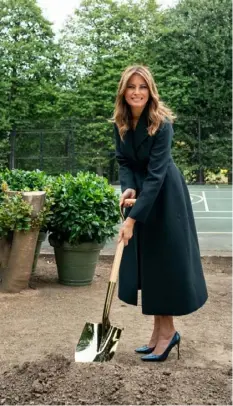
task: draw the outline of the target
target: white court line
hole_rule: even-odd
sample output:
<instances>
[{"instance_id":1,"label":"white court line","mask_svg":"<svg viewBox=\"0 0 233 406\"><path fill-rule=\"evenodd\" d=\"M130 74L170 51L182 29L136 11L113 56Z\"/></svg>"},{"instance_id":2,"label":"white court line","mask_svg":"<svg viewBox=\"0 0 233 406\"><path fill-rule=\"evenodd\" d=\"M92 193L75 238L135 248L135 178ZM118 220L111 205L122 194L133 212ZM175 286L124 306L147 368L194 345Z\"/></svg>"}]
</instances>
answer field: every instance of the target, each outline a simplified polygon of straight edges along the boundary
<instances>
[{"instance_id":1,"label":"white court line","mask_svg":"<svg viewBox=\"0 0 233 406\"><path fill-rule=\"evenodd\" d=\"M215 219L219 220L226 219L232 219L232 217L211 217L205 216L207 217L195 217L195 219L209 219L207 220L212 219L212 220Z\"/></svg>"},{"instance_id":2,"label":"white court line","mask_svg":"<svg viewBox=\"0 0 233 406\"><path fill-rule=\"evenodd\" d=\"M206 212L209 212L208 204L207 203L206 196L204 191L202 191L203 200Z\"/></svg>"},{"instance_id":3,"label":"white court line","mask_svg":"<svg viewBox=\"0 0 233 406\"><path fill-rule=\"evenodd\" d=\"M190 194L191 201L193 205L196 204L198 204L203 201L203 197L199 195L194 194ZM194 200L194 197L196 197L200 199L197 201L192 201Z\"/></svg>"},{"instance_id":4,"label":"white court line","mask_svg":"<svg viewBox=\"0 0 233 406\"><path fill-rule=\"evenodd\" d=\"M232 232L197 232L197 234L232 234Z\"/></svg>"},{"instance_id":5,"label":"white court line","mask_svg":"<svg viewBox=\"0 0 233 406\"><path fill-rule=\"evenodd\" d=\"M205 193L221 194L228 193L232 193L232 189L230 190L224 190L220 189L216 190L217 189L213 189L209 190L205 190ZM194 189L188 188L188 189L191 193L194 192L196 193L200 193L204 190Z\"/></svg>"},{"instance_id":6,"label":"white court line","mask_svg":"<svg viewBox=\"0 0 233 406\"><path fill-rule=\"evenodd\" d=\"M217 211L219 210L215 211L210 210L209 213L232 213L232 210L226 211ZM197 213L206 213L206 211L198 211L200 210L196 211L198 210L192 212Z\"/></svg>"},{"instance_id":7,"label":"white court line","mask_svg":"<svg viewBox=\"0 0 233 406\"><path fill-rule=\"evenodd\" d=\"M208 200L232 200L232 198L230 197L208 197Z\"/></svg>"}]
</instances>

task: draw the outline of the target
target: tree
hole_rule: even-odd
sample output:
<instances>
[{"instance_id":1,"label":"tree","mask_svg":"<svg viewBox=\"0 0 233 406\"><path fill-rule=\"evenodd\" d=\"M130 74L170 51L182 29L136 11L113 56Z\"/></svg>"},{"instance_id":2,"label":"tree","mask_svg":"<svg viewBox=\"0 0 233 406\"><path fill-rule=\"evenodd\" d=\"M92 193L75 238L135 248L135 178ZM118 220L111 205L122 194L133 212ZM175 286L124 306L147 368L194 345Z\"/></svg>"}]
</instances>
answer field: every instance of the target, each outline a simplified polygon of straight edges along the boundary
<instances>
[{"instance_id":1,"label":"tree","mask_svg":"<svg viewBox=\"0 0 233 406\"><path fill-rule=\"evenodd\" d=\"M154 7L155 11L158 7L155 0L144 0L139 3L130 0L120 3L115 0L83 0L73 16L69 18L64 29L61 33L60 43L63 50L63 63L71 83L76 82L77 78L80 78L92 72L93 66L103 62L105 58L114 57L121 50L125 57L125 65L128 60L133 61L143 58L138 46L144 42L144 37L149 29L150 10Z\"/></svg>"},{"instance_id":2,"label":"tree","mask_svg":"<svg viewBox=\"0 0 233 406\"><path fill-rule=\"evenodd\" d=\"M60 111L78 117L79 124L76 133L76 144L82 145L82 151L89 155L89 163L92 156L92 162L97 164L98 173L102 173L109 158L109 152L114 149L112 125L108 121L112 117L117 88L121 73L128 65L144 61L144 36L149 32L149 8L158 9L155 0L144 0L138 4L133 1L122 3L112 0L83 0L79 8L75 11L75 15L69 19L61 36L61 47L63 51L63 67L68 74L66 78L65 89L59 101ZM79 147L76 155L82 154Z\"/></svg>"},{"instance_id":3,"label":"tree","mask_svg":"<svg viewBox=\"0 0 233 406\"><path fill-rule=\"evenodd\" d=\"M37 5L35 0L0 0L0 49L1 59L0 82L0 109L1 113L0 126L1 130L5 129L9 130L25 122L32 122L39 119L44 119L50 116L54 113L54 104L56 101L56 88L55 83L57 71L59 65L58 50L54 43L54 35L51 28L51 24L43 17L40 9Z\"/></svg>"},{"instance_id":4,"label":"tree","mask_svg":"<svg viewBox=\"0 0 233 406\"><path fill-rule=\"evenodd\" d=\"M148 51L150 55L150 64L157 80L162 98L174 109L178 116L177 131L174 146L174 153L180 166L193 169L207 168L217 171L221 168L229 168L230 163L231 83L231 0L181 0L176 7L165 12L161 24L156 31L160 30L160 41L154 41L153 36L147 42ZM186 161L181 160L185 154Z\"/></svg>"}]
</instances>

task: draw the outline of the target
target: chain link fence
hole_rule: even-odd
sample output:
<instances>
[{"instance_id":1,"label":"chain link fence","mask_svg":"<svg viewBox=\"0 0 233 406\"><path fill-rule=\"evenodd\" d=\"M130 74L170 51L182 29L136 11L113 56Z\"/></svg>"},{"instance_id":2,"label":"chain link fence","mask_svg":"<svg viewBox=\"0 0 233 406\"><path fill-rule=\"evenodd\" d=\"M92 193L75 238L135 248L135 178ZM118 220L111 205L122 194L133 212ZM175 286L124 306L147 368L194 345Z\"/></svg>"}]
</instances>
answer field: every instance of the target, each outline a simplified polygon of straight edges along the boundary
<instances>
[{"instance_id":1,"label":"chain link fence","mask_svg":"<svg viewBox=\"0 0 233 406\"><path fill-rule=\"evenodd\" d=\"M71 119L55 123L39 124L25 128L21 126L11 131L8 136L10 150L8 164L10 169L17 168L27 170L39 169L53 175L66 172L76 173L81 170L86 171L93 171L108 178L111 183L118 183L118 166L115 159L113 125L107 120L84 120ZM225 182L231 183L231 120L213 120L196 117L178 117L174 124L175 135L173 140L172 153L175 162L185 176L188 183Z\"/></svg>"}]
</instances>

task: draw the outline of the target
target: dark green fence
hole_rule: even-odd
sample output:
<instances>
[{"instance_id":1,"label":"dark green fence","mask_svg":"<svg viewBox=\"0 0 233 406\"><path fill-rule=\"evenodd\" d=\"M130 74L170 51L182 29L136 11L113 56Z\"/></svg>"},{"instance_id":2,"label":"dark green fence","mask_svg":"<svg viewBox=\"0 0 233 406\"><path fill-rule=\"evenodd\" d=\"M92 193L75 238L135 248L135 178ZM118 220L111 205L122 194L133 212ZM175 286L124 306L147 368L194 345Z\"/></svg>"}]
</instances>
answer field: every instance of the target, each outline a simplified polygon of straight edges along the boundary
<instances>
[{"instance_id":1,"label":"dark green fence","mask_svg":"<svg viewBox=\"0 0 233 406\"><path fill-rule=\"evenodd\" d=\"M56 123L38 124L25 127L21 126L13 130L7 135L9 146L9 156L8 163L10 168L18 168L28 170L38 169L43 170L50 174L57 174L65 172L75 173L80 170L89 170L105 176L112 182L118 182L118 168L115 160L114 145L114 138L112 124L106 119L94 120L84 120L70 119ZM175 161L189 183L220 182L225 181L224 174L228 175L229 183L231 179L231 121L224 119L207 119L196 117L178 117L174 125L175 136L173 140L172 153Z\"/></svg>"}]
</instances>

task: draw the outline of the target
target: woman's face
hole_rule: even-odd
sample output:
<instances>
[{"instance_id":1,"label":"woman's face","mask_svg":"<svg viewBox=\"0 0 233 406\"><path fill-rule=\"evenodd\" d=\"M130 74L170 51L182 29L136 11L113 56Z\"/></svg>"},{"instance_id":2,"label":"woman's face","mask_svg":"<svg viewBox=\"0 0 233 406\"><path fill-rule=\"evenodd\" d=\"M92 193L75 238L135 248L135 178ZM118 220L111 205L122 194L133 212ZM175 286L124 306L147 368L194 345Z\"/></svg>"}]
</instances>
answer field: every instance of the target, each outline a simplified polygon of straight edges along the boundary
<instances>
[{"instance_id":1,"label":"woman's face","mask_svg":"<svg viewBox=\"0 0 233 406\"><path fill-rule=\"evenodd\" d=\"M143 109L145 106L149 98L150 94L148 86L146 82L142 76L138 74L133 74L129 80L128 81L124 96L126 101L130 106L131 108L136 109Z\"/></svg>"}]
</instances>

